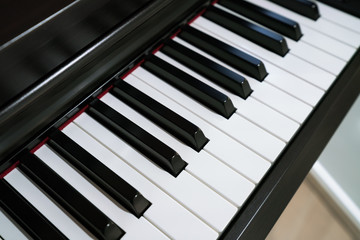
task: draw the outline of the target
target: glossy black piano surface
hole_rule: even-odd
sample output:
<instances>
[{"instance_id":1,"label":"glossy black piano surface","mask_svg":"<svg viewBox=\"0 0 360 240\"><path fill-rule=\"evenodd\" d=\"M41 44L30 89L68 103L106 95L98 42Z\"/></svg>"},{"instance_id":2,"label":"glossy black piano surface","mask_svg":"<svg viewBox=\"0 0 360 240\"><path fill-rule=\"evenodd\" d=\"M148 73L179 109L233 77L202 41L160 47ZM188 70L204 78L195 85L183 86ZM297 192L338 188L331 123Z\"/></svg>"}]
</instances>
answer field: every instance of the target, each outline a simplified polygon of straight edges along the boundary
<instances>
[{"instance_id":1,"label":"glossy black piano surface","mask_svg":"<svg viewBox=\"0 0 360 240\"><path fill-rule=\"evenodd\" d=\"M7 28L0 40L0 124L0 174L9 168L17 159L13 157L24 149L32 149L48 135L48 130L54 126L59 127L87 104L92 95L96 95L108 88L113 81L123 75L157 46L174 33L183 24L191 19L211 2L203 0L191 0L179 1L175 0L157 1L153 0L121 1L116 0L102 1L70 1L66 10L63 2L48 8L37 8L41 17L35 19L28 11L21 9L24 13L15 29ZM358 50L346 67L284 150L222 233L219 239L263 239L271 229L315 161L360 92L360 54ZM60 9L64 9L23 36L13 39L29 27L35 25ZM36 4L47 6L39 0Z\"/></svg>"}]
</instances>

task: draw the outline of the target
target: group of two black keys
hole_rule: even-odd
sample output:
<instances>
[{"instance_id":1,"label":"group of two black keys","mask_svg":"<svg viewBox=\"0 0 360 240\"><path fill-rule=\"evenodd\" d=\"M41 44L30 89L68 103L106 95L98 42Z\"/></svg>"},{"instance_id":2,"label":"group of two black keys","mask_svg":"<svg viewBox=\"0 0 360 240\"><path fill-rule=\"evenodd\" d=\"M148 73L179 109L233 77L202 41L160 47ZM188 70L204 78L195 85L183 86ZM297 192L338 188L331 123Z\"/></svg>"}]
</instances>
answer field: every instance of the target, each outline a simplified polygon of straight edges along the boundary
<instances>
[{"instance_id":1,"label":"group of two black keys","mask_svg":"<svg viewBox=\"0 0 360 240\"><path fill-rule=\"evenodd\" d=\"M275 31L274 32L249 21L236 16L214 6L209 7L202 16L257 44L270 51L281 56L285 56L289 50L287 46L286 40L280 33L294 40L299 40L302 35L300 27L296 22L270 11L245 1L223 0L218 3L253 20ZM145 69L207 107L226 118L230 118L236 110L228 96L170 64L155 55L150 54L142 65ZM160 51L192 70L202 75L211 81L230 92L244 99L245 99L253 92L247 80L242 76L220 64L180 44L173 40L168 39L161 48ZM187 42L195 47L220 60L226 64L260 81L264 80L268 74L262 61L241 50L219 40L189 25L181 29L177 37Z\"/></svg>"},{"instance_id":2,"label":"group of two black keys","mask_svg":"<svg viewBox=\"0 0 360 240\"><path fill-rule=\"evenodd\" d=\"M101 239L119 239L125 232L109 219L56 173L33 154L26 153L21 155L19 168L39 186L90 231L95 236ZM48 145L110 196L138 218L152 205L135 189L59 130L54 129L49 136ZM105 104L98 99L94 99L90 104L87 113L138 150L166 171L176 177L187 165L175 151ZM124 81L120 80L115 83L111 93L127 103L188 145L197 151L201 150L208 140L199 128L174 112L133 87ZM228 97L152 54L143 64L144 68L176 87L228 119L235 110ZM232 92L245 99L250 95L252 91L245 78L201 55L169 39L161 51L183 64ZM180 33L179 37L241 71L261 81L268 75L262 62L255 58L187 25ZM55 227L40 214L9 185L4 181L0 181L0 189L3 194L0 200L0 204L3 208L7 209L26 231L35 238L42 234L59 239L66 238ZM250 39L255 36L260 45L283 56L287 51L286 41L273 41L262 43L260 39L281 39L271 32L263 30L259 32L252 24L213 7L210 7L203 16ZM256 6L246 2L237 2L225 0L220 2L234 10L248 8L247 14L252 13L249 17L271 25L279 31L294 39L298 39L301 35L298 28L294 28L290 31L288 26L295 24L289 20L280 18L271 14Z\"/></svg>"}]
</instances>

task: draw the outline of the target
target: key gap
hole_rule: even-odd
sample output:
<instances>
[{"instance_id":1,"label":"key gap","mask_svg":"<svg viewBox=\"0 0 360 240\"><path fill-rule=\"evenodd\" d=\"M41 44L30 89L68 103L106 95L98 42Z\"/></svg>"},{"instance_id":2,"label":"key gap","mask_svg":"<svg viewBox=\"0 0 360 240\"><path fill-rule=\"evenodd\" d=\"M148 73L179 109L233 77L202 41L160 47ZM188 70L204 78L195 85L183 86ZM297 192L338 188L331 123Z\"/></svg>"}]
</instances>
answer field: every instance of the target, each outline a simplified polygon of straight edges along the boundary
<instances>
[{"instance_id":1,"label":"key gap","mask_svg":"<svg viewBox=\"0 0 360 240\"><path fill-rule=\"evenodd\" d=\"M202 125L203 124L209 125L207 127L209 132L210 131L212 130L210 129L214 129L211 125L206 122L204 122L204 120L200 118L195 115L193 115L197 117L195 118L199 118L200 122L201 121L203 122L198 124ZM163 101L167 101L168 98L169 97L160 93L165 99L162 100ZM133 75L131 77L138 79L140 78L138 78ZM155 89L154 89L150 86L147 86L151 88L155 91L157 90ZM153 95L157 95L159 94L153 93ZM184 110L188 112L187 108L186 110L185 108ZM259 157L261 157L257 154L255 154ZM239 173L241 175L242 175L240 171ZM235 172L238 172L236 169ZM141 82L143 81L139 80L137 81L141 81ZM231 142L232 140L231 138L231 140L229 139ZM209 149L206 151L210 151ZM171 102L172 100L169 99ZM183 108L180 106L179 106L179 107ZM223 134L222 131L221 134ZM205 149L207 148L206 146Z\"/></svg>"},{"instance_id":2,"label":"key gap","mask_svg":"<svg viewBox=\"0 0 360 240\"><path fill-rule=\"evenodd\" d=\"M163 234L170 239L172 239L171 236L170 236L163 230L162 229L160 226L158 226L147 217L145 213L147 212L145 212L142 217L152 226Z\"/></svg>"},{"instance_id":3,"label":"key gap","mask_svg":"<svg viewBox=\"0 0 360 240\"><path fill-rule=\"evenodd\" d=\"M204 150L210 155L222 163L227 166L234 171L252 183L256 186L258 183L253 180L244 174L240 172L234 168L229 164L225 162L212 153L209 149L208 151L206 148ZM261 156L257 154L257 155L261 157ZM268 161L267 158L266 160ZM269 162L271 163L270 160Z\"/></svg>"},{"instance_id":4,"label":"key gap","mask_svg":"<svg viewBox=\"0 0 360 240\"><path fill-rule=\"evenodd\" d=\"M265 105L275 111L287 118L299 124L299 125L303 124L301 123L295 119L294 119L291 117L286 115L278 110L267 104L265 103L267 102L265 102L260 99L259 99L255 96L253 96L254 100L255 100ZM314 107L309 106L312 108Z\"/></svg>"},{"instance_id":5,"label":"key gap","mask_svg":"<svg viewBox=\"0 0 360 240\"><path fill-rule=\"evenodd\" d=\"M221 36L214 32L209 31L201 26L200 25L196 25L197 27L206 33L210 32L212 34L216 35L218 38L227 43L230 43L230 45L234 46L237 48L244 50L241 46L237 45L238 44L234 42L226 39L223 39ZM296 75L287 69L282 66L282 65L278 63L274 63L273 65L274 65L286 72L301 79L306 82L322 90L327 90L325 89L324 89L307 80L301 76ZM248 52L248 53L253 55L259 58L259 59L263 59L260 55L249 50L244 49ZM269 61L265 59L266 63L267 62ZM282 91L285 91L283 90L279 89ZM264 79L263 83L265 81ZM231 69L233 68L228 68ZM293 54L292 56L294 56Z\"/></svg>"},{"instance_id":6,"label":"key gap","mask_svg":"<svg viewBox=\"0 0 360 240\"><path fill-rule=\"evenodd\" d=\"M278 90L282 91L282 92L286 93L299 101L300 101L305 104L312 108L315 108L313 107L317 104L316 102L314 106L312 105L308 102L294 95L294 94L280 88L276 85L274 84L270 81L267 81L265 82ZM324 91L316 86L313 87L317 87L315 88L320 89L323 93Z\"/></svg>"},{"instance_id":7,"label":"key gap","mask_svg":"<svg viewBox=\"0 0 360 240\"><path fill-rule=\"evenodd\" d=\"M204 181L202 180L198 177L191 171L185 168L185 169L189 174L202 183L208 188L215 192L215 193L219 195L225 200L234 206L239 209L242 206L237 207L236 203L235 203L226 197L222 194L217 191L219 190L216 190L216 189L212 187Z\"/></svg>"},{"instance_id":8,"label":"key gap","mask_svg":"<svg viewBox=\"0 0 360 240\"><path fill-rule=\"evenodd\" d=\"M187 47L189 47L187 45L191 45L191 49L195 49L196 51L197 52L206 57L218 63L232 71L236 73L241 74L246 78L251 78L247 75L242 73L223 62L214 57L213 57L199 49L187 42L181 39L177 38L175 41ZM299 77L291 72L276 65L269 63L266 59L265 61L268 66L270 64L277 68L281 69L281 70L286 72L290 74L300 80L306 82L306 84L309 84L314 87L322 91L324 91L324 90L308 81L300 77ZM292 96L293 95L289 93L278 86L273 84L267 80L266 79L262 82L266 82L273 86L277 89ZM311 105L305 102L305 103L311 107L313 107ZM298 100L301 100L303 102L305 101L300 99ZM186 43L186 45L183 44L184 43Z\"/></svg>"},{"instance_id":9,"label":"key gap","mask_svg":"<svg viewBox=\"0 0 360 240\"><path fill-rule=\"evenodd\" d=\"M128 211L128 210L115 200L100 187L96 184L89 178L74 166L67 161L63 156L54 150L51 146L47 145L48 148L60 159L70 168L72 169L79 175L88 182L95 188L103 195L115 205L119 208L126 212L130 214L132 214L132 213ZM39 157L40 160L42 161L52 169L52 167L50 166ZM73 187L76 189L76 188L65 179L63 179L67 182ZM55 172L59 174L58 172L53 169ZM111 218L109 217L104 213L109 219ZM82 196L83 194L79 192ZM132 215L135 217L137 216ZM112 219L111 220L114 222Z\"/></svg>"},{"instance_id":10,"label":"key gap","mask_svg":"<svg viewBox=\"0 0 360 240\"><path fill-rule=\"evenodd\" d=\"M289 42L290 40L296 43L297 42L301 41L302 38L296 41L296 40L291 39L288 37L277 32L277 31L270 28L245 16L230 9L224 6L219 3L220 4L213 5L218 8L235 16L245 19L245 20L257 25L258 25L270 31L277 33L283 37L287 41L285 42ZM289 44L288 47L290 51L288 52L291 52L291 49ZM284 15L280 14L279 15L286 17ZM256 5L255 3L249 2L251 3ZM291 20L293 19L289 18L287 18ZM296 22L298 21L292 20ZM299 25L301 24L299 23L298 23ZM302 36L304 35L303 33Z\"/></svg>"},{"instance_id":11,"label":"key gap","mask_svg":"<svg viewBox=\"0 0 360 240\"><path fill-rule=\"evenodd\" d=\"M75 123L79 129L89 136L90 137L94 139L106 148L106 152L108 150L113 154L115 154L116 158L120 158L122 162L137 172L144 177L145 177L145 181L149 180L140 172L135 169L137 168L132 167L127 161L123 160L125 158L120 157L104 144L101 143L98 139L91 135L92 134L88 132ZM146 210L143 216L146 217L146 220L153 225L163 233L167 236L169 236L164 232L166 229L161 230L161 223L159 226L156 222L151 221L148 217L152 215L147 215L146 216L147 212ZM153 183L155 188L156 188L161 192L165 192L161 190L163 189L158 188L156 184ZM167 195L161 196L166 198L170 196L169 195L165 193ZM177 201L171 204L178 204L178 201L174 200ZM149 184L152 184L151 180ZM172 201L173 199L169 200ZM196 217L197 219L199 218L197 217ZM208 224L205 225L208 226ZM119 176L121 176L120 174ZM201 222L203 222L202 220Z\"/></svg>"},{"instance_id":12,"label":"key gap","mask_svg":"<svg viewBox=\"0 0 360 240\"><path fill-rule=\"evenodd\" d=\"M293 40L286 36L282 36L286 39L287 42L293 42L293 44L295 44L299 42L302 42L319 50L330 55L339 59L345 61L345 60L341 58L334 54L324 50L315 45L311 44L311 42L307 41L305 40L307 39L302 38L297 41ZM242 17L243 18L250 22L257 24L265 28L270 31L277 32L257 22L235 12L219 4L216 4L215 7L230 13L236 16ZM320 68L327 72L328 72L334 75L334 74L325 69L321 68L322 67L318 66ZM290 51L288 52L292 54L292 55L297 56L297 55ZM298 56L300 58L306 61L308 61L307 60ZM285 17L284 15L280 14L280 15ZM323 33L319 32L317 33L321 34ZM307 33L303 33L304 36ZM291 50L290 46L289 44L289 49ZM311 64L315 65L312 63L311 63Z\"/></svg>"},{"instance_id":13,"label":"key gap","mask_svg":"<svg viewBox=\"0 0 360 240\"><path fill-rule=\"evenodd\" d=\"M280 136L277 135L259 124L255 122L246 116L246 115L239 112L237 112L237 114L253 124L265 131L271 135L282 141L286 144L288 143L288 141L284 139Z\"/></svg>"},{"instance_id":14,"label":"key gap","mask_svg":"<svg viewBox=\"0 0 360 240\"><path fill-rule=\"evenodd\" d=\"M93 238L94 240L94 235L87 230L85 226L84 226L75 218L65 209L50 196L40 187L34 182L33 182L31 178L29 177L23 172L19 169L17 169L23 177L39 190L41 193L43 195L53 204L64 214L69 218L70 218L72 222L76 225L85 233L90 237L88 238ZM56 224L52 222L52 220L47 217L39 210L38 210L43 216L57 228L61 231ZM20 195L26 199L27 199L25 196L20 193L20 191L11 184L12 183L8 181L8 183L16 189L16 191L18 191ZM32 206L35 207L35 206L29 201ZM64 233L63 234L66 236Z\"/></svg>"},{"instance_id":15,"label":"key gap","mask_svg":"<svg viewBox=\"0 0 360 240\"><path fill-rule=\"evenodd\" d=\"M330 38L334 39L340 42L353 48L355 47L355 46L340 39L334 38L329 34L325 32L319 32L324 35L325 35ZM310 28L315 31L317 31L319 30L315 28L310 25L305 24L307 23L302 23L306 26Z\"/></svg>"},{"instance_id":16,"label":"key gap","mask_svg":"<svg viewBox=\"0 0 360 240\"><path fill-rule=\"evenodd\" d=\"M342 28L344 28L348 30L357 34L360 34L360 30L359 32L354 30L354 29L349 28L349 27L344 24L344 25L339 24L339 23L334 21L334 20L327 18L327 16L322 15L322 17L321 15L322 19L332 23L333 24L334 24ZM346 12L341 12L344 13Z\"/></svg>"},{"instance_id":17,"label":"key gap","mask_svg":"<svg viewBox=\"0 0 360 240\"><path fill-rule=\"evenodd\" d=\"M168 62L172 65L191 75L200 81L219 91L228 96L229 96L229 92L230 93L236 97L240 97L241 99L246 100L252 93L253 91L252 88L250 94L245 97L241 96L236 92L232 92L229 88L230 85L222 85L219 80L219 82L215 81L204 74L194 69L173 57L166 53L162 52L156 55L158 56L158 57ZM244 77L244 82L248 83L250 88L251 88L250 84L249 84L247 79ZM206 57L200 54L195 52L197 54L201 55L201 56L206 58ZM240 77L243 77L243 76L239 74ZM207 58L208 59L211 61L211 59ZM205 79L206 81L203 80Z\"/></svg>"},{"instance_id":18,"label":"key gap","mask_svg":"<svg viewBox=\"0 0 360 240\"><path fill-rule=\"evenodd\" d=\"M235 170L235 173L236 171L239 175L239 173ZM240 174L242 177L243 175L240 173ZM215 159L220 160L218 158ZM224 163L222 161L219 162ZM133 74L132 77L134 77ZM130 82L130 81L129 80L129 82Z\"/></svg>"},{"instance_id":19,"label":"key gap","mask_svg":"<svg viewBox=\"0 0 360 240\"><path fill-rule=\"evenodd\" d=\"M312 44L311 42L306 40L307 39L303 39L302 41L303 43L313 47L332 56L337 58L345 62L347 62L350 60L347 60L338 56L335 54L327 51L317 46Z\"/></svg>"},{"instance_id":20,"label":"key gap","mask_svg":"<svg viewBox=\"0 0 360 240\"><path fill-rule=\"evenodd\" d=\"M165 193L165 194L183 207L212 229L216 232L218 232L216 229L206 222L203 218L199 216L181 202L176 199L171 195L164 189L153 181L140 171L136 168L131 165L128 161L124 159L115 152L109 147L101 142L101 140L97 138L90 133L84 129L79 125L75 122L74 122L79 128L87 134L94 139L100 144L104 147L111 152L122 161L141 175L151 183L155 186L161 191ZM148 160L148 159L144 156L145 159ZM157 167L155 164L153 165Z\"/></svg>"},{"instance_id":21,"label":"key gap","mask_svg":"<svg viewBox=\"0 0 360 240\"><path fill-rule=\"evenodd\" d=\"M0 211L19 231L20 232L28 239L31 239L31 237L17 222L2 208L0 208ZM0 234L0 240L8 240L4 238L3 239L1 235Z\"/></svg>"},{"instance_id":22,"label":"key gap","mask_svg":"<svg viewBox=\"0 0 360 240\"><path fill-rule=\"evenodd\" d=\"M277 135L264 127L248 118L245 114L241 113L241 111L236 111L237 114L243 117L249 121L256 125L265 131L278 138L286 143L287 143L287 140L283 139L282 137ZM190 73L190 75L197 74L195 75L199 75L207 81L208 82L205 82L201 79L198 78L198 79L206 84L213 84L218 86L214 88L216 89L217 87L221 88L215 82L215 84L210 80L198 73L180 63L177 64L184 66L183 67L187 70L185 71ZM293 120L278 111L275 112L282 114L280 115L284 116L288 119ZM177 62L175 59L174 62ZM240 96L236 96L234 97L238 97ZM169 58L173 59L170 57L169 57ZM255 99L257 98L252 98ZM251 95L250 97L252 97ZM263 104L262 102L261 104ZM267 106L266 104L265 106Z\"/></svg>"},{"instance_id":23,"label":"key gap","mask_svg":"<svg viewBox=\"0 0 360 240\"><path fill-rule=\"evenodd\" d=\"M211 56L207 54L195 47L193 48L197 50L198 50L200 54L216 62L234 72L238 74L242 74L246 79L252 78L247 75L242 73L223 62L214 57ZM284 116L298 123L300 123L298 121L286 115L280 111L271 106L265 102L260 100L254 96L257 94L251 94L250 97L252 97L260 102L265 105L279 113ZM276 86L273 85L275 84L270 84L265 78L265 80L261 82L261 84L265 84L267 83L272 86L273 86L278 90L282 92L291 96L288 92ZM311 105L305 102L305 104L312 108L313 108ZM180 38L179 40L181 40L180 42L182 45L182 41ZM256 91L256 87L254 91L255 93ZM301 102L304 102L302 99ZM191 44L190 45L193 47ZM253 80L256 81L258 80Z\"/></svg>"},{"instance_id":24,"label":"key gap","mask_svg":"<svg viewBox=\"0 0 360 240\"><path fill-rule=\"evenodd\" d=\"M253 21L248 21L248 19L242 15L229 12L222 9L218 7L213 7L209 12L209 13L204 15L204 18L225 28L238 35L239 35L248 40L255 43L262 48L274 53L278 56L283 57L289 52L289 48L286 40L283 35L279 33L268 28L264 28L261 24Z\"/></svg>"},{"instance_id":25,"label":"key gap","mask_svg":"<svg viewBox=\"0 0 360 240\"><path fill-rule=\"evenodd\" d=\"M332 38L334 37L329 34L325 32L322 32L324 31L319 32L319 30L315 28L310 24L309 24L305 21L298 21L299 24L304 25L307 27L311 28L311 29L329 37L345 44L351 47L355 47L354 46L341 40L342 39L338 39ZM292 13L301 17L299 18L303 18L303 16L296 13ZM321 19L329 22L332 23L332 22L327 20L322 17L321 18ZM289 10L285 8L283 8L287 11L291 11ZM284 7L280 6L278 6L282 8ZM343 29L343 26L339 26L342 27ZM286 16L285 14L284 16ZM315 22L314 24L316 24Z\"/></svg>"},{"instance_id":26,"label":"key gap","mask_svg":"<svg viewBox=\"0 0 360 240\"><path fill-rule=\"evenodd\" d=\"M248 118L245 114L241 113L241 111L236 111L237 114L243 117L249 121L256 125L265 131L278 138L286 143L289 142L280 136L263 127L263 126ZM193 71L193 70L188 68L188 67L183 65L184 64L179 63L179 65L181 65L187 70L185 71L190 73L190 75L191 75L195 74L201 76L201 78L204 78L204 80L199 78L197 79L199 80L207 84L212 84L216 85L216 82L215 84L210 80L198 73ZM273 110L280 114L286 118L290 120L299 123L286 115L270 107ZM261 104L262 104L269 107L268 105L261 102ZM255 101L260 102L255 99L257 98L255 97L251 98L256 100ZM219 87L220 88L222 87L217 86L215 88ZM240 96L236 96L234 97L238 97ZM172 59L171 57L168 58ZM173 61L176 62L176 60ZM227 91L229 90L224 90ZM250 97L252 97L251 95ZM204 81L205 79L205 82Z\"/></svg>"},{"instance_id":27,"label":"key gap","mask_svg":"<svg viewBox=\"0 0 360 240\"><path fill-rule=\"evenodd\" d=\"M182 106L195 115L199 117L210 124L210 125L219 130L226 135L233 139L237 142L246 147L253 152L254 152L258 155L267 160L271 162L272 161L268 159L264 156L258 152L252 149L246 144L241 142L237 139L233 137L225 132L222 131L222 129L212 124L212 122L206 119L205 119L198 115L193 111L189 108L167 95L164 95L171 99L178 104ZM158 94L163 94L160 92L155 88L150 85L146 82L134 75L134 77L138 78L140 80L144 83L158 92L160 93Z\"/></svg>"},{"instance_id":28,"label":"key gap","mask_svg":"<svg viewBox=\"0 0 360 240\"><path fill-rule=\"evenodd\" d=\"M290 52L291 55L295 57L311 64L324 71L336 77L337 76L338 76L324 68L318 65L316 65L308 60L304 58ZM323 51L320 49L319 49L319 50ZM326 51L325 53L327 53Z\"/></svg>"}]
</instances>

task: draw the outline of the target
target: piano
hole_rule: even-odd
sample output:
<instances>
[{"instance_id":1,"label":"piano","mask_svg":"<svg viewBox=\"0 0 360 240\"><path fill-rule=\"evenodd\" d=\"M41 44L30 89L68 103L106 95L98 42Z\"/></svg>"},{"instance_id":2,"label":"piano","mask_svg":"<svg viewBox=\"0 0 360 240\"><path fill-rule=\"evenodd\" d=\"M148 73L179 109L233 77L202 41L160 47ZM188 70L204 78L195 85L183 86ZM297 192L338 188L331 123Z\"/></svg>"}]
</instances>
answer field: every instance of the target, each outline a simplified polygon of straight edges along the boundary
<instances>
[{"instance_id":1,"label":"piano","mask_svg":"<svg viewBox=\"0 0 360 240\"><path fill-rule=\"evenodd\" d=\"M181 0L115 0L99 1L89 0L52 3L37 1L30 7L24 0L21 6L11 3L2 7L2 22L8 23L1 38L0 57L0 239L261 239L265 238L360 92L360 29L360 20L356 14L355 0L341 4L337 1L311 2L303 0L289 1ZM17 14L12 15L12 9L17 9Z\"/></svg>"}]
</instances>

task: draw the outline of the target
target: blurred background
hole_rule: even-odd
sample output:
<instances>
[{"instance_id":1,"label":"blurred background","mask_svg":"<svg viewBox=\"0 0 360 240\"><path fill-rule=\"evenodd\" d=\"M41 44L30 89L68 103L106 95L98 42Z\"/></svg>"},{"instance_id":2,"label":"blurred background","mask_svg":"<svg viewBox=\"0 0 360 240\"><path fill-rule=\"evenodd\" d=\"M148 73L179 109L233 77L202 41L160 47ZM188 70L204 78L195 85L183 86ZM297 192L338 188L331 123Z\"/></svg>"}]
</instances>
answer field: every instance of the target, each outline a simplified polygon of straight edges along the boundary
<instances>
[{"instance_id":1,"label":"blurred background","mask_svg":"<svg viewBox=\"0 0 360 240\"><path fill-rule=\"evenodd\" d=\"M322 153L310 172L269 234L266 240L280 240L287 239L296 240L300 239L313 240L337 240L360 239L360 96L359 96Z\"/></svg>"}]
</instances>

